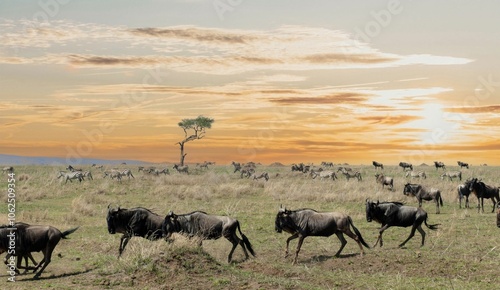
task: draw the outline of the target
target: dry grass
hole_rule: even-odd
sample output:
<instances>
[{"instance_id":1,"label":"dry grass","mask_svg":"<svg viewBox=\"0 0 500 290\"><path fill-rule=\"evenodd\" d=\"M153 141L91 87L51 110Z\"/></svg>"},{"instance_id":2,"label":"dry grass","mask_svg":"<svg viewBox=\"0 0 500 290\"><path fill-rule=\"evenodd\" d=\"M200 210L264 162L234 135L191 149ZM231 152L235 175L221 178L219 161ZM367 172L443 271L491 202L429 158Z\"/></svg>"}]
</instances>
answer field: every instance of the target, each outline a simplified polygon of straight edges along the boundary
<instances>
[{"instance_id":1,"label":"dry grass","mask_svg":"<svg viewBox=\"0 0 500 290\"><path fill-rule=\"evenodd\" d=\"M498 269L500 250L495 215L490 213L478 214L476 209L458 209L456 188L460 181L441 180L434 167L415 168L426 171L428 179L414 182L441 190L445 202L440 215L434 214L435 204L424 202L423 207L429 214L430 223L441 223L439 231L427 231L426 246L419 248L420 238L418 234L402 250L396 247L409 233L409 229L391 228L384 235L385 247L367 250L364 258L358 256L359 248L350 238L341 258L333 257L340 244L336 238L307 238L299 256L299 265L293 267L290 260L282 259L287 235L274 233L274 218L280 204L292 209L307 207L323 211L340 211L348 213L369 244L376 242L379 224L365 222L364 203L366 199L400 201L416 206L416 199L404 196L401 191L407 181L401 168L395 166L386 168L385 174L395 178L394 192L375 184L375 170L370 166L356 166L363 174L363 181L347 180L339 173L339 181L313 179L299 173L291 173L289 167L260 168L270 173L270 181L241 179L238 174L233 174L230 167L219 166L189 175L177 174L155 176L138 173L136 168L130 166L136 178L120 182L103 178L99 170L92 169L95 180L65 184L56 178L57 171L65 169L46 166L17 167L17 220L35 224L49 224L63 230L76 226L81 226L69 239L61 241L55 251L53 260L39 281L30 281L32 275L18 277L17 289L30 289L47 287L100 289L104 288L185 289L324 289L328 288L351 289L402 289L415 288L438 289L454 288L475 289L496 289L499 282ZM162 215L171 210L180 213L201 210L216 214L233 216L240 221L242 230L252 243L258 255L245 262L240 247L235 252L236 263L229 265L225 262L231 245L227 240L205 241L202 248L180 235L170 244L160 241L152 242L139 238L132 238L121 260L117 258L120 235L108 235L105 218L109 203L127 208L141 206L148 208ZM500 167L473 167L462 170L465 178L472 176L480 177L488 184L499 185ZM6 207L0 207L0 223L7 222ZM5 273L0 279L0 288L5 289L6 278ZM484 209L491 209L491 203L487 199ZM6 181L1 180L0 188L7 188ZM476 206L476 198L471 196L471 205ZM296 241L292 241L291 250L296 246ZM42 256L35 253L37 261Z\"/></svg>"}]
</instances>

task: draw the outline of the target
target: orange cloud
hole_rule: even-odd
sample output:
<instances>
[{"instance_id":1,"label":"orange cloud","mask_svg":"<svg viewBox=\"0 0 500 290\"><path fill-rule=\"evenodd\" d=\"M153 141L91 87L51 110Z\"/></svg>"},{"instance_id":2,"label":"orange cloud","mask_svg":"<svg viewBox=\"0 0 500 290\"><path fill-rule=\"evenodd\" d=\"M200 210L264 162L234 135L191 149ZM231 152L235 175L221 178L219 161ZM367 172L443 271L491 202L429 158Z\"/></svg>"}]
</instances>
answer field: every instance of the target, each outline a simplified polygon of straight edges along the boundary
<instances>
[{"instance_id":1,"label":"orange cloud","mask_svg":"<svg viewBox=\"0 0 500 290\"><path fill-rule=\"evenodd\" d=\"M279 104L293 105L300 104L334 104L357 103L362 102L366 100L368 96L364 94L360 93L352 92L346 92L344 93L335 93L328 95L323 96L307 97L295 97L277 98L273 98L267 99L271 102Z\"/></svg>"}]
</instances>

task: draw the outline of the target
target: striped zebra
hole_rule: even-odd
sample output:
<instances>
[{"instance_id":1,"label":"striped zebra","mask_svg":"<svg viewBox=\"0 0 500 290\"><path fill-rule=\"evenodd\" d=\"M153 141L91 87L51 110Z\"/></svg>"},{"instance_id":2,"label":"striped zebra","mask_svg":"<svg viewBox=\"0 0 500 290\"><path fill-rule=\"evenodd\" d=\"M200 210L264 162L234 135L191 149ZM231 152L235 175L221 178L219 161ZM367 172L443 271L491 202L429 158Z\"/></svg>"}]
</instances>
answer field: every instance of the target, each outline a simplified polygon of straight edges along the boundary
<instances>
[{"instance_id":1,"label":"striped zebra","mask_svg":"<svg viewBox=\"0 0 500 290\"><path fill-rule=\"evenodd\" d=\"M115 179L115 178L120 182L121 182L122 176L120 171L114 170L110 170L112 171L104 171L103 174L103 178L105 178L109 176L111 179Z\"/></svg>"},{"instance_id":2,"label":"striped zebra","mask_svg":"<svg viewBox=\"0 0 500 290\"><path fill-rule=\"evenodd\" d=\"M417 171L419 172L411 171L407 171L405 175L405 179L406 178L410 177L411 179L415 178L419 178L426 179L426 173L423 171Z\"/></svg>"},{"instance_id":3,"label":"striped zebra","mask_svg":"<svg viewBox=\"0 0 500 290\"><path fill-rule=\"evenodd\" d=\"M462 172L460 171L449 171L447 172L446 172L441 175L441 179L444 180L445 177L448 177L451 182L453 178L459 178L460 182L462 179Z\"/></svg>"},{"instance_id":4,"label":"striped zebra","mask_svg":"<svg viewBox=\"0 0 500 290\"><path fill-rule=\"evenodd\" d=\"M59 178L58 179L62 177L65 181L65 185L69 179L70 183L74 179L78 179L80 183L83 179L82 173L78 171L72 172L59 171L57 178Z\"/></svg>"}]
</instances>

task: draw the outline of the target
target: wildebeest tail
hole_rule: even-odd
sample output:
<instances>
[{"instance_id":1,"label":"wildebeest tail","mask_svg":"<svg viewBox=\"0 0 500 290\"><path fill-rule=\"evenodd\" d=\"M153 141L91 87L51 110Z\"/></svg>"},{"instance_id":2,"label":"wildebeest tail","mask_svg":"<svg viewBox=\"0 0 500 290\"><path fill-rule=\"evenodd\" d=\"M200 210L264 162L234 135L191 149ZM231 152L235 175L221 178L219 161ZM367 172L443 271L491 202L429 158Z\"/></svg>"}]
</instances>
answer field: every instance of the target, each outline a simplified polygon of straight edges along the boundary
<instances>
[{"instance_id":1,"label":"wildebeest tail","mask_svg":"<svg viewBox=\"0 0 500 290\"><path fill-rule=\"evenodd\" d=\"M353 229L355 233L358 237L359 241L367 248L371 248L370 247L364 240L360 232L359 231L354 225L352 221L351 217L348 217L350 225Z\"/></svg>"},{"instance_id":2,"label":"wildebeest tail","mask_svg":"<svg viewBox=\"0 0 500 290\"><path fill-rule=\"evenodd\" d=\"M434 230L438 229L438 226L441 224L430 224L432 225L427 224L427 216L424 221L425 224L429 229Z\"/></svg>"},{"instance_id":3,"label":"wildebeest tail","mask_svg":"<svg viewBox=\"0 0 500 290\"><path fill-rule=\"evenodd\" d=\"M63 239L67 239L67 237L65 237L76 231L79 227L75 227L77 228L70 229L66 231L62 232L61 236Z\"/></svg>"},{"instance_id":4,"label":"wildebeest tail","mask_svg":"<svg viewBox=\"0 0 500 290\"><path fill-rule=\"evenodd\" d=\"M255 257L256 255L250 242L247 237L243 234L240 228L240 225L238 221L237 226L237 228L239 232L246 247L251 254Z\"/></svg>"}]
</instances>

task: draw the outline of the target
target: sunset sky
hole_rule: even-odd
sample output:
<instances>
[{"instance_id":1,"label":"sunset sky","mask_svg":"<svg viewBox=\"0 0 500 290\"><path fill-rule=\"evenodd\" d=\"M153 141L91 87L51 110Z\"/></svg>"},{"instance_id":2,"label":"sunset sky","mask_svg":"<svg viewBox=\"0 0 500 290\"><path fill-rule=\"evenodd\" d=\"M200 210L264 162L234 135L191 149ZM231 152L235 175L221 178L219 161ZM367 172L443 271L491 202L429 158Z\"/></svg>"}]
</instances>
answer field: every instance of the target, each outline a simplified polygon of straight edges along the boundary
<instances>
[{"instance_id":1,"label":"sunset sky","mask_svg":"<svg viewBox=\"0 0 500 290\"><path fill-rule=\"evenodd\" d=\"M254 161L266 164L277 161L284 163L329 161L367 164L374 160L393 165L401 161L430 164L437 159L453 166L459 160L475 164L500 164L500 31L498 23L499 1L397 1L199 0L103 1L53 0L49 1L0 1L0 154L62 157L73 162L81 158L134 159L155 162L177 162L179 158L178 142L183 138L183 130L176 125L183 119L203 115L216 119L205 138L186 144L186 162L215 161L219 164Z\"/></svg>"}]
</instances>

